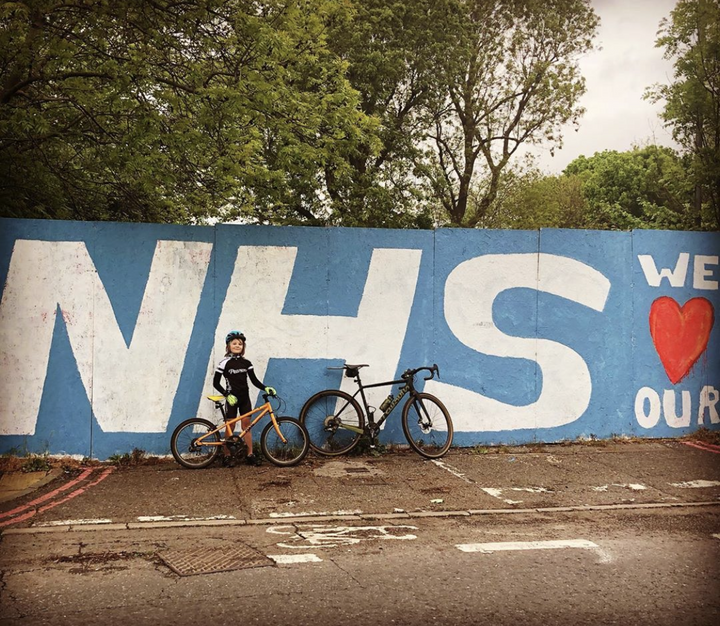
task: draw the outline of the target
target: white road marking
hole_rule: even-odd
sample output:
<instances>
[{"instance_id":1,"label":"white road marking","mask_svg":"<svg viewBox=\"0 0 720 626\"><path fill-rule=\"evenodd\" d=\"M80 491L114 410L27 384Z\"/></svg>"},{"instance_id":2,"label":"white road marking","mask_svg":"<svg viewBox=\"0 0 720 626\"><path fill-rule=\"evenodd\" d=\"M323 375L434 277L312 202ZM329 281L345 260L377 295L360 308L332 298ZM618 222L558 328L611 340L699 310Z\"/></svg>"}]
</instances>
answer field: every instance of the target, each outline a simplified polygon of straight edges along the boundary
<instances>
[{"instance_id":1,"label":"white road marking","mask_svg":"<svg viewBox=\"0 0 720 626\"><path fill-rule=\"evenodd\" d=\"M523 501L516 501L509 499L502 498L502 489L498 488L481 488L481 490L494 497L499 499L508 504L519 504Z\"/></svg>"},{"instance_id":2,"label":"white road marking","mask_svg":"<svg viewBox=\"0 0 720 626\"><path fill-rule=\"evenodd\" d=\"M323 562L316 554L298 554L292 555L282 554L280 555L268 555L269 558L279 564L291 564L315 562Z\"/></svg>"},{"instance_id":3,"label":"white road marking","mask_svg":"<svg viewBox=\"0 0 720 626\"><path fill-rule=\"evenodd\" d=\"M152 522L175 521L199 521L222 520L235 520L236 518L230 515L218 515L206 517L193 517L182 515L174 515L172 516L138 516L136 519L140 522Z\"/></svg>"},{"instance_id":4,"label":"white road marking","mask_svg":"<svg viewBox=\"0 0 720 626\"><path fill-rule=\"evenodd\" d=\"M670 483L671 486L681 488L707 488L711 487L720 486L720 481L700 480L691 481L676 483Z\"/></svg>"},{"instance_id":5,"label":"white road marking","mask_svg":"<svg viewBox=\"0 0 720 626\"><path fill-rule=\"evenodd\" d=\"M499 542L464 544L457 544L456 547L463 552L469 552L492 553L498 551L508 551L550 549L575 548L586 549L599 549L598 545L592 542L581 539L575 540L560 540L538 541L516 542Z\"/></svg>"},{"instance_id":6,"label":"white road marking","mask_svg":"<svg viewBox=\"0 0 720 626\"><path fill-rule=\"evenodd\" d=\"M441 468L447 471L458 478L468 483L472 483L475 482L468 478L458 469L453 467L442 461L438 460L432 460L432 462Z\"/></svg>"},{"instance_id":7,"label":"white road marking","mask_svg":"<svg viewBox=\"0 0 720 626\"><path fill-rule=\"evenodd\" d=\"M32 525L38 527L51 527L55 526L78 525L87 525L108 524L112 523L112 519L101 518L96 519L84 519L68 520L54 521L36 524Z\"/></svg>"},{"instance_id":8,"label":"white road marking","mask_svg":"<svg viewBox=\"0 0 720 626\"><path fill-rule=\"evenodd\" d=\"M357 509L352 510L341 510L330 512L318 512L314 511L300 512L295 513L291 512L280 512L282 513L272 512L268 514L270 518L302 517L305 516L323 516L346 515L361 515L364 511Z\"/></svg>"},{"instance_id":9,"label":"white road marking","mask_svg":"<svg viewBox=\"0 0 720 626\"><path fill-rule=\"evenodd\" d=\"M593 487L589 487L594 491L601 492L606 492L610 486L633 490L634 491L638 491L645 490L648 488L641 484L622 484L612 483L614 484Z\"/></svg>"},{"instance_id":10,"label":"white road marking","mask_svg":"<svg viewBox=\"0 0 720 626\"><path fill-rule=\"evenodd\" d=\"M284 542L276 544L281 548L292 549L305 549L309 546L318 547L332 547L354 545L364 541L377 540L415 540L417 536L406 531L418 529L414 526L401 525L395 526L367 526L357 527L341 526L333 527L320 525L301 527L287 525L270 527L265 531L272 534L287 535L288 539Z\"/></svg>"}]
</instances>

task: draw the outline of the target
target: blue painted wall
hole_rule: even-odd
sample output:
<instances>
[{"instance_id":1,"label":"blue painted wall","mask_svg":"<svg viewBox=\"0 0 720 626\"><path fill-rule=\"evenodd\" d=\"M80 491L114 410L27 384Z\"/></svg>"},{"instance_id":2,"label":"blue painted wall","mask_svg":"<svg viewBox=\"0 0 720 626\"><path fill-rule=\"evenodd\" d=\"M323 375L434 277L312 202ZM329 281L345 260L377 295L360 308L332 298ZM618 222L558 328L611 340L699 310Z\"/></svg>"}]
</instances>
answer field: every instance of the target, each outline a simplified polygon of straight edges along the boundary
<instances>
[{"instance_id":1,"label":"blue painted wall","mask_svg":"<svg viewBox=\"0 0 720 626\"><path fill-rule=\"evenodd\" d=\"M630 233L558 230L539 231L316 229L237 226L197 227L44 221L0 220L0 357L1 377L0 452L45 452L105 458L137 448L156 454L169 454L169 435L179 422L195 414L212 417L210 375L224 351L223 339L228 330L241 329L248 337L247 353L262 380L277 388L286 403L285 414L297 415L304 401L316 391L332 386L352 390L352 383L326 367L346 362L369 362L363 381L370 383L397 377L405 368L438 363L442 377L424 387L444 400L454 418L457 445L556 441L594 436L676 437L704 427L720 429L720 331L717 327L720 233L637 231ZM386 442L403 442L398 410L381 435ZM388 391L382 388L369 399L376 407Z\"/></svg>"}]
</instances>

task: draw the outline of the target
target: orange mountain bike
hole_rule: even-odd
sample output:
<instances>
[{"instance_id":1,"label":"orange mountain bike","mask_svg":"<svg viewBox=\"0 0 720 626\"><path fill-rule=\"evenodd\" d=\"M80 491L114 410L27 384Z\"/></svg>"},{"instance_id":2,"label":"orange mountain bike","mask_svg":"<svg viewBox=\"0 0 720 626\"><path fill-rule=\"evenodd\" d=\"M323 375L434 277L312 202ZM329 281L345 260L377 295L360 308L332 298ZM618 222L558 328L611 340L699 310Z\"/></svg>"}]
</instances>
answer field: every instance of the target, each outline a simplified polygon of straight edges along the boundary
<instances>
[{"instance_id":1,"label":"orange mountain bike","mask_svg":"<svg viewBox=\"0 0 720 626\"><path fill-rule=\"evenodd\" d=\"M264 404L251 411L225 422L224 396L206 396L215 404L215 408L221 413L223 421L217 424L205 419L196 417L186 420L177 426L171 437L171 452L176 461L185 468L200 469L209 466L226 446L233 455L247 452L242 438L249 431L266 415L270 415L270 421L263 430L260 439L262 453L273 464L283 467L296 465L307 455L309 448L309 437L306 429L296 418L283 416L277 418L269 399L273 397L282 403L280 397L263 394ZM248 427L233 436L233 426L242 419L251 417L252 420Z\"/></svg>"}]
</instances>

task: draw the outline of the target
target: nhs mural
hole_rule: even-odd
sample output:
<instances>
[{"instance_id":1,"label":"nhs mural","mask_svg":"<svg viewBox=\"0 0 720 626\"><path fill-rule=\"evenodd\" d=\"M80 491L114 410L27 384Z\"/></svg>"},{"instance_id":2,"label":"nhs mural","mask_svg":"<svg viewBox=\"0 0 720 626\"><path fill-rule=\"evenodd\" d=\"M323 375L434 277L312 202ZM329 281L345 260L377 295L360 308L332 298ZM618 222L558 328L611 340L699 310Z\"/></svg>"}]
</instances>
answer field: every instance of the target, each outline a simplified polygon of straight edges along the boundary
<instances>
[{"instance_id":1,"label":"nhs mural","mask_svg":"<svg viewBox=\"0 0 720 626\"><path fill-rule=\"evenodd\" d=\"M317 390L335 386L352 392L352 382L327 367L347 362L369 363L362 380L373 383L397 377L405 368L438 363L442 378L425 383L425 389L444 400L454 420L457 446L619 436L668 437L684 435L701 427L720 429L720 335L715 318L720 302L720 234L643 231L628 233L556 230L537 231L316 229L239 226L193 227L128 224L0 220L0 368L0 452L43 451L105 458L137 448L156 454L169 454L169 434L180 421L197 414L211 418L212 371L224 352L223 338L230 329L241 329L248 338L247 354L263 382L275 387L286 402L285 414L297 415L304 401ZM398 419L393 414L381 436L385 442L404 442ZM388 388L380 388L369 403L379 405Z\"/></svg>"}]
</instances>

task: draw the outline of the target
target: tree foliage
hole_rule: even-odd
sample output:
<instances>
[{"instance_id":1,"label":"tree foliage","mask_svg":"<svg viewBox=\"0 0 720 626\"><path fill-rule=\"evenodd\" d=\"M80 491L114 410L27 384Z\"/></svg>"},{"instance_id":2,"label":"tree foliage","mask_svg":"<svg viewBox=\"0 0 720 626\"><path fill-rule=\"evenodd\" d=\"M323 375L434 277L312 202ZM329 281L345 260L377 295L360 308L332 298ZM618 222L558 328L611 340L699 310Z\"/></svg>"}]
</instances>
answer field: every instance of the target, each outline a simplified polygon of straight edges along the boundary
<instances>
[{"instance_id":1,"label":"tree foliage","mask_svg":"<svg viewBox=\"0 0 720 626\"><path fill-rule=\"evenodd\" d=\"M588 158L581 156L569 164L564 171L565 175L578 177L582 184L582 192L587 204L583 227L627 230L635 228L686 229L692 226L692 213L691 209L692 187L686 176L686 167L680 156L670 148L652 145L623 152L605 151Z\"/></svg>"},{"instance_id":2,"label":"tree foliage","mask_svg":"<svg viewBox=\"0 0 720 626\"><path fill-rule=\"evenodd\" d=\"M343 168L348 144L367 141L373 124L358 108L357 95L346 80L344 63L326 47L327 25L350 18L342 2L332 0L112 0L29 0L0 6L0 201L3 216L97 219L192 223L211 217L226 219L240 216L257 221L316 221L318 214L311 209L324 205L318 171L328 167Z\"/></svg>"},{"instance_id":3,"label":"tree foliage","mask_svg":"<svg viewBox=\"0 0 720 626\"><path fill-rule=\"evenodd\" d=\"M39 0L0 3L0 216L193 223L236 220L254 223L426 228L435 225L498 228L718 228L720 190L718 0L680 0L658 42L677 63L674 83L656 87L648 96L666 101L664 116L687 155L653 146L578 158L559 176L547 176L518 162L519 147L530 144L562 145L561 127L579 121L584 83L578 67L578 57L591 50L599 21L587 0Z\"/></svg>"},{"instance_id":4,"label":"tree foliage","mask_svg":"<svg viewBox=\"0 0 720 626\"><path fill-rule=\"evenodd\" d=\"M478 227L529 230L541 228L586 228L588 224L587 218L588 204L583 194L582 181L578 175L547 176L531 165L527 168L509 167L504 173L498 187L498 194L478 223Z\"/></svg>"},{"instance_id":5,"label":"tree foliage","mask_svg":"<svg viewBox=\"0 0 720 626\"><path fill-rule=\"evenodd\" d=\"M669 19L662 22L657 45L664 48L666 58L674 60L674 80L668 85L658 85L648 90L647 96L654 101L664 100L663 118L672 129L674 138L691 157L691 176L695 186L694 214L692 227L699 229L720 229L720 0L679 0Z\"/></svg>"},{"instance_id":6,"label":"tree foliage","mask_svg":"<svg viewBox=\"0 0 720 626\"><path fill-rule=\"evenodd\" d=\"M451 28L457 35L452 47L448 48L442 69L445 91L431 109L432 123L431 136L435 149L431 166L425 169L433 193L439 200L454 225L472 227L481 223L497 195L504 171L521 145L545 142L556 146L561 145L561 127L568 122L576 123L583 110L577 102L586 89L576 61L592 47L599 21L587 0L457 0L458 10Z\"/></svg>"},{"instance_id":7,"label":"tree foliage","mask_svg":"<svg viewBox=\"0 0 720 626\"><path fill-rule=\"evenodd\" d=\"M326 170L327 187L338 216L345 225L387 226L431 226L431 221L427 213L415 169L423 155L422 146L428 134L423 115L428 103L443 87L438 74L438 65L450 42L448 16L455 4L447 0L364 0L354 2L353 19L336 23L329 36L330 47L348 66L347 77L359 94L361 111L378 122L375 144L356 144L348 154L349 167L341 178L334 170Z\"/></svg>"},{"instance_id":8,"label":"tree foliage","mask_svg":"<svg viewBox=\"0 0 720 626\"><path fill-rule=\"evenodd\" d=\"M503 178L498 196L491 205L481 224L486 227L531 229L544 228L575 228L613 230L626 230L643 228L666 229L690 229L693 223L693 186L687 174L688 161L669 148L651 145L623 152L611 151L599 152L590 157L580 156L569 164L560 176L546 176L533 167L523 171L511 170Z\"/></svg>"}]
</instances>

